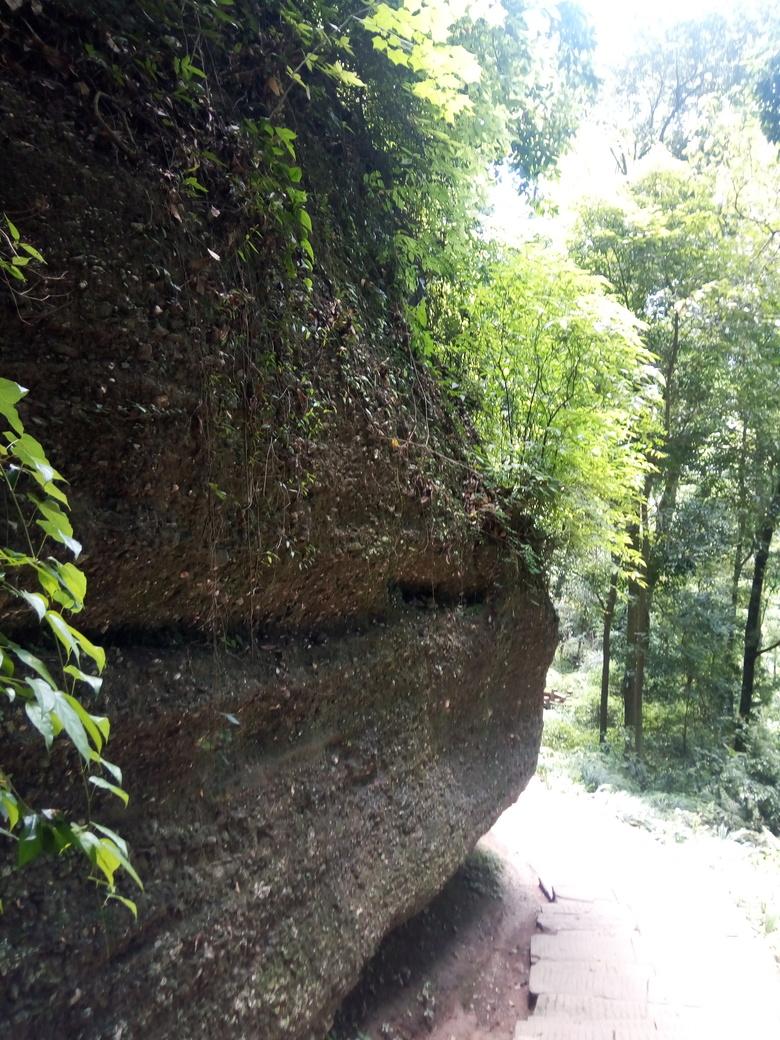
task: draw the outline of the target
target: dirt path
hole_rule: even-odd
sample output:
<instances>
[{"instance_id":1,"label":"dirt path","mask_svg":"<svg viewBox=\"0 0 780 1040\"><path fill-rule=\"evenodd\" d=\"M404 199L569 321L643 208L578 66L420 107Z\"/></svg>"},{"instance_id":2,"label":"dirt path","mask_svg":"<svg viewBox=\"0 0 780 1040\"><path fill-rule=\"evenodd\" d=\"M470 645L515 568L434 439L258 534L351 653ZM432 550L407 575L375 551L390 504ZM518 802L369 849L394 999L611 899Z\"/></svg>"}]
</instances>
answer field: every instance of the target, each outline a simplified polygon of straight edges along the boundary
<instances>
[{"instance_id":1,"label":"dirt path","mask_svg":"<svg viewBox=\"0 0 780 1040\"><path fill-rule=\"evenodd\" d=\"M753 877L743 848L715 836L672 831L660 840L616 801L575 791L553 792L534 780L520 800L503 815L464 867L429 908L390 937L345 1006L333 1035L336 1040L422 1040L504 1040L542 1038L595 1040L647 1036L680 1040L712 1040L739 1035L754 1040L773 1040L780 1035L780 974L768 947L738 905ZM530 996L531 943L542 911L548 937L534 939L534 989L541 994L535 1014L536 995ZM558 891L556 902L549 904L539 887L539 876ZM614 1014L632 1017L615 1028ZM572 911L564 929L555 923ZM571 922L582 934L571 938Z\"/></svg>"},{"instance_id":2,"label":"dirt path","mask_svg":"<svg viewBox=\"0 0 780 1040\"><path fill-rule=\"evenodd\" d=\"M511 1040L517 1021L528 1016L529 993L530 943L543 900L532 868L508 855L491 833L484 839L436 900L422 913L389 936L365 972L362 981L344 1005L332 1035L335 1040L353 1040L369 1036L373 1040L502 1040Z\"/></svg>"}]
</instances>

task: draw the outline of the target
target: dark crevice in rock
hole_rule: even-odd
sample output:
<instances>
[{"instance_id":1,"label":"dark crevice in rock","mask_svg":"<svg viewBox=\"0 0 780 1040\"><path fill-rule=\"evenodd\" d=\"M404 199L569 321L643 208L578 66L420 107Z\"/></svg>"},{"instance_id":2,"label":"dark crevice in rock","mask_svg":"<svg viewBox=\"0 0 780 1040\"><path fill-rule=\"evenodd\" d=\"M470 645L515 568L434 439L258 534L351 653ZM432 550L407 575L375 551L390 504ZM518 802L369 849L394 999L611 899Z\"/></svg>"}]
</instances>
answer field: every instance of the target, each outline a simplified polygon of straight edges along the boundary
<instances>
[{"instance_id":1,"label":"dark crevice in rock","mask_svg":"<svg viewBox=\"0 0 780 1040\"><path fill-rule=\"evenodd\" d=\"M418 583L394 582L389 587L389 595L391 599L399 597L405 604L421 609L461 607L469 607L484 604L488 597L490 590L484 587L459 589L450 585L426 585Z\"/></svg>"}]
</instances>

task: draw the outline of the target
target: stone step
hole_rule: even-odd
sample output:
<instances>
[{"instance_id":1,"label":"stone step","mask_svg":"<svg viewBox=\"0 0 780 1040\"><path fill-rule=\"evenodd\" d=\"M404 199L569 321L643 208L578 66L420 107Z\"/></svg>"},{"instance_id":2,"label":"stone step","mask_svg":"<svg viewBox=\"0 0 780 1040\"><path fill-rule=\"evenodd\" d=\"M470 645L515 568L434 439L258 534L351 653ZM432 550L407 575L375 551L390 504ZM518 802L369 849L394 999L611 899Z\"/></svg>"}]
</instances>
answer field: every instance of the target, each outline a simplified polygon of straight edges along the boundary
<instances>
[{"instance_id":1,"label":"stone step","mask_svg":"<svg viewBox=\"0 0 780 1040\"><path fill-rule=\"evenodd\" d=\"M541 961L531 966L529 986L531 994L568 994L576 996L590 996L616 1000L643 1001L647 999L648 983L652 974L647 967L636 965L587 964L577 961Z\"/></svg>"},{"instance_id":2,"label":"stone step","mask_svg":"<svg viewBox=\"0 0 780 1040\"><path fill-rule=\"evenodd\" d=\"M607 885L586 881L576 878L559 877L553 879L553 886L557 899L562 899L592 903L602 901L614 901L615 895L612 889Z\"/></svg>"},{"instance_id":3,"label":"stone step","mask_svg":"<svg viewBox=\"0 0 780 1040\"><path fill-rule=\"evenodd\" d=\"M646 1001L611 1000L601 997L566 994L542 994L538 997L534 1015L548 1019L569 1020L581 1023L590 1022L594 1024L605 1020L624 1021L646 1021L652 1018Z\"/></svg>"},{"instance_id":4,"label":"stone step","mask_svg":"<svg viewBox=\"0 0 780 1040\"><path fill-rule=\"evenodd\" d=\"M543 932L554 935L565 932L584 931L599 931L605 934L614 934L633 935L634 933L629 923L622 921L597 918L591 915L577 915L573 914L557 916L542 911L537 920L538 927Z\"/></svg>"},{"instance_id":5,"label":"stone step","mask_svg":"<svg viewBox=\"0 0 780 1040\"><path fill-rule=\"evenodd\" d=\"M638 958L630 935L618 932L606 933L600 930L583 930L565 930L557 934L536 933L531 940L531 959L533 963L541 959L564 960L582 960L598 962L627 963L636 963Z\"/></svg>"},{"instance_id":6,"label":"stone step","mask_svg":"<svg viewBox=\"0 0 780 1040\"><path fill-rule=\"evenodd\" d=\"M612 899L602 898L587 900L563 897L558 894L555 901L544 907L544 912L551 912L555 914L592 914L624 920L630 916L629 911Z\"/></svg>"},{"instance_id":7,"label":"stone step","mask_svg":"<svg viewBox=\"0 0 780 1040\"><path fill-rule=\"evenodd\" d=\"M533 1015L529 1020L518 1023L514 1035L514 1040L667 1040L667 1034L658 1032L653 1022L607 1021L596 1023L579 1023L552 1020L538 1019ZM705 1040L698 1037L688 1037L687 1040ZM673 1040L678 1040L676 1033ZM681 1033L679 1039L684 1040Z\"/></svg>"},{"instance_id":8,"label":"stone step","mask_svg":"<svg viewBox=\"0 0 780 1040\"><path fill-rule=\"evenodd\" d=\"M633 935L635 929L634 920L626 910L609 903L594 904L590 905L571 902L565 904L556 902L543 908L538 917L538 925L544 932L555 933L568 930L579 931L600 931L605 933L622 932Z\"/></svg>"}]
</instances>

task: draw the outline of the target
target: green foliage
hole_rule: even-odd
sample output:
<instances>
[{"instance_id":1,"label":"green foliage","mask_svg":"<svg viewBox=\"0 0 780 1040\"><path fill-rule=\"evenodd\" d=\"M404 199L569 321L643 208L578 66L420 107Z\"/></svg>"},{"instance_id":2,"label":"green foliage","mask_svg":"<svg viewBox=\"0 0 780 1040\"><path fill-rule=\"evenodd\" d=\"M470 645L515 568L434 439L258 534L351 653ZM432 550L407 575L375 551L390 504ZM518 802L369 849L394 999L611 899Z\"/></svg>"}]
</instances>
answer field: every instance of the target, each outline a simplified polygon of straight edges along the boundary
<instances>
[{"instance_id":1,"label":"green foliage","mask_svg":"<svg viewBox=\"0 0 780 1040\"><path fill-rule=\"evenodd\" d=\"M745 753L736 754L726 746L713 753L703 749L697 753L697 776L692 787L700 786L720 806L732 827L743 824L756 829L766 826L776 835L780 835L780 741L778 735L777 722L758 718L747 733Z\"/></svg>"},{"instance_id":2,"label":"green foliage","mask_svg":"<svg viewBox=\"0 0 780 1040\"><path fill-rule=\"evenodd\" d=\"M302 171L297 162L295 146L296 134L288 128L276 125L267 119L244 122L244 131L252 142L252 149L256 159L255 168L246 181L257 212L272 220L280 237L281 247L279 253L287 276L293 278L303 271L306 288L313 286L310 276L314 260L314 252L311 241L312 219L306 208L307 194L300 186ZM266 227L262 224L256 224L247 231L243 245L236 250L241 261L247 262L251 256L259 256Z\"/></svg>"},{"instance_id":3,"label":"green foliage","mask_svg":"<svg viewBox=\"0 0 780 1040\"><path fill-rule=\"evenodd\" d=\"M165 174L172 216L204 239L204 254L224 260L232 256L281 267L284 278L301 277L311 288L316 250L342 238L342 248L408 317L420 349L439 319L448 282L468 277L480 203L489 165L510 155L527 180L547 170L570 138L584 100L584 84L594 82L588 61L593 42L579 10L570 3L552 4L532 30L523 4L473 0L324 0L308 3L286 0L260 5L253 0L143 0L132 6L108 4L98 30L83 0L56 0L79 32L69 49L58 25L51 40L68 54L69 67L100 126L102 139L124 159L156 158ZM239 212L250 220L219 249L210 241L224 214ZM422 294L429 298L425 328L403 298ZM35 21L37 38L48 37L48 10L40 11ZM29 32L20 17L18 46L24 51Z\"/></svg>"},{"instance_id":4,"label":"green foliage","mask_svg":"<svg viewBox=\"0 0 780 1040\"><path fill-rule=\"evenodd\" d=\"M47 629L57 650L57 665L48 662L28 648L0 632L0 683L8 711L20 708L49 751L58 738L70 744L77 754L86 784L109 792L126 804L129 796L122 786L122 770L103 755L110 735L110 720L85 706L101 687L106 654L66 618L83 610L87 579L77 565L45 551L50 544L63 547L76 561L81 550L67 515L68 500L61 486L63 478L51 465L41 444L25 430L16 407L28 391L14 382L0 378L0 415L7 425L0 448L0 469L9 519L8 530L16 534L20 544L0 546L0 586L5 597L24 611L31 611L36 623ZM43 854L58 855L70 849L82 852L95 872L92 878L104 886L108 897L118 899L135 914L134 902L117 893L115 877L123 869L140 888L142 883L130 861L126 843L119 835L95 822L81 823L55 808L36 808L17 790L10 775L0 769L0 813L6 824L0 832L16 844L16 866L25 867Z\"/></svg>"},{"instance_id":5,"label":"green foliage","mask_svg":"<svg viewBox=\"0 0 780 1040\"><path fill-rule=\"evenodd\" d=\"M630 563L631 552L624 534L628 517L633 515L647 465L644 451L650 431L649 418L658 395L658 379L651 354L642 346L638 321L606 292L603 282L541 248L532 247L502 257L489 267L482 281L461 305L464 315L463 330L444 355L479 404L477 422L485 447L486 461L500 483L510 487L553 544L583 553L600 544Z\"/></svg>"},{"instance_id":6,"label":"green foliage","mask_svg":"<svg viewBox=\"0 0 780 1040\"><path fill-rule=\"evenodd\" d=\"M564 0L558 4L525 11L526 4L507 4L510 15L500 34L494 32L490 47L495 60L488 67L494 69L510 102L508 106L511 143L510 163L524 188L534 195L534 186L539 177L554 175L557 161L570 145L587 109L594 101L598 84L592 65L592 56L595 46L593 30L578 4ZM534 31L529 28L535 17L538 23ZM518 21L525 26L525 33L518 30Z\"/></svg>"},{"instance_id":7,"label":"green foliage","mask_svg":"<svg viewBox=\"0 0 780 1040\"><path fill-rule=\"evenodd\" d=\"M579 671L567 676L562 688L568 695L566 702L547 714L543 739L542 761L546 772L563 771L591 792L604 786L625 791L652 795L660 805L685 806L698 812L711 823L732 830L747 828L760 831L764 826L780 836L780 748L777 707L767 709L749 730L745 753L737 753L726 743L727 730L707 720L697 720L687 747L681 741L687 713L683 699L650 700L646 720L648 738L644 759L640 763L625 747L617 698L613 698L607 744L598 744L598 673Z\"/></svg>"},{"instance_id":8,"label":"green foliage","mask_svg":"<svg viewBox=\"0 0 780 1040\"><path fill-rule=\"evenodd\" d=\"M471 5L461 0L404 0L399 8L383 2L370 5L370 13L361 20L364 28L371 33L374 48L385 55L393 65L413 71L415 78L408 88L414 96L427 102L440 111L447 122L452 123L459 114L473 105L465 89L480 80L482 71L478 59L465 48L449 43L454 23L466 14Z\"/></svg>"},{"instance_id":9,"label":"green foliage","mask_svg":"<svg viewBox=\"0 0 780 1040\"><path fill-rule=\"evenodd\" d=\"M23 241L19 229L6 215L3 220L4 226L0 225L0 273L5 280L7 287L17 292L24 288L26 280L25 268L32 262L45 263L44 258L36 248L29 243Z\"/></svg>"}]
</instances>

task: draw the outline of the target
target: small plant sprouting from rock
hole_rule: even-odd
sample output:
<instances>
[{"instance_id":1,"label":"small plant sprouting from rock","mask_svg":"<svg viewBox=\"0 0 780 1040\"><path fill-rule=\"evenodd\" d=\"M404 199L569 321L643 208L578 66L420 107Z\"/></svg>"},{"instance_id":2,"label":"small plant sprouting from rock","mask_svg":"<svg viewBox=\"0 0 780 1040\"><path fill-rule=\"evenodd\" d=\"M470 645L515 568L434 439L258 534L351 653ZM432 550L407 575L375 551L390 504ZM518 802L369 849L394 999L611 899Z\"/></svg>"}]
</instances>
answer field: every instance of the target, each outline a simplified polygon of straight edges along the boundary
<instances>
[{"instance_id":1,"label":"small plant sprouting from rock","mask_svg":"<svg viewBox=\"0 0 780 1040\"><path fill-rule=\"evenodd\" d=\"M22 240L21 233L15 224L6 216L4 220L4 226L0 226L0 274L4 278L9 289L16 292L23 291L23 287L26 281L25 268L33 261L45 263L43 256L34 246Z\"/></svg>"}]
</instances>

